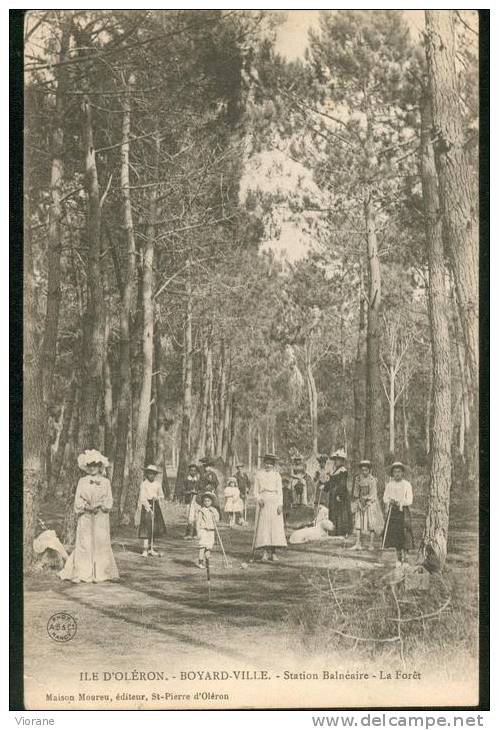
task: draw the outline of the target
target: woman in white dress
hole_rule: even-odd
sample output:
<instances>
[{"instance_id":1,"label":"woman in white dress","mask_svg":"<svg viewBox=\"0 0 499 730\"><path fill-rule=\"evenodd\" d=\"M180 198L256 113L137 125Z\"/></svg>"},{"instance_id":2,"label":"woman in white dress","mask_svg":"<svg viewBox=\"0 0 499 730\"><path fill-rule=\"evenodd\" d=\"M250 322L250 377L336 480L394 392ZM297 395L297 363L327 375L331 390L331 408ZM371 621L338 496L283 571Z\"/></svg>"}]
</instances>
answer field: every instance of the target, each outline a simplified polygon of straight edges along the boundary
<instances>
[{"instance_id":1,"label":"woman in white dress","mask_svg":"<svg viewBox=\"0 0 499 730\"><path fill-rule=\"evenodd\" d=\"M119 575L111 546L109 516L113 502L110 481L100 473L101 468L109 466L108 459L96 450L86 450L78 459L78 467L87 474L79 480L76 491L74 509L78 517L75 545L75 549L66 562L64 569L59 574L60 578L78 583L81 581L89 583L117 579Z\"/></svg>"},{"instance_id":2,"label":"woman in white dress","mask_svg":"<svg viewBox=\"0 0 499 730\"><path fill-rule=\"evenodd\" d=\"M257 503L254 549L263 548L262 562L270 560L278 561L275 551L276 547L283 547L287 546L284 528L283 511L283 497L281 475L275 470L276 457L272 454L265 454L263 461L263 468L256 472L254 483L254 490Z\"/></svg>"}]
</instances>

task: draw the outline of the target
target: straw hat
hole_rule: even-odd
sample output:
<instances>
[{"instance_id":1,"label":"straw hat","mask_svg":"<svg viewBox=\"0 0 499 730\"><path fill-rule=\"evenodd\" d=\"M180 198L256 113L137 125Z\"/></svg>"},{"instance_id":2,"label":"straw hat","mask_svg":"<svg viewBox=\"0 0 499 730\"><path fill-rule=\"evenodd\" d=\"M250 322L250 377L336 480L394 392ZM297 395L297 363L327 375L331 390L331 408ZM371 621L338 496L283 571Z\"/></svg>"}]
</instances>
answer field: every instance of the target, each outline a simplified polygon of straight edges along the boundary
<instances>
[{"instance_id":1,"label":"straw hat","mask_svg":"<svg viewBox=\"0 0 499 730\"><path fill-rule=\"evenodd\" d=\"M396 468L400 468L401 470L405 472L405 466L402 462L396 461L397 462L393 462L390 468L390 473L392 474L394 469Z\"/></svg>"},{"instance_id":2,"label":"straw hat","mask_svg":"<svg viewBox=\"0 0 499 730\"><path fill-rule=\"evenodd\" d=\"M277 460L277 456L276 455L271 453L268 453L263 456L263 463L275 464Z\"/></svg>"},{"instance_id":3,"label":"straw hat","mask_svg":"<svg viewBox=\"0 0 499 730\"><path fill-rule=\"evenodd\" d=\"M362 460L360 461L359 462L359 467L361 467L365 466L370 468L371 466L371 461L369 460Z\"/></svg>"},{"instance_id":4,"label":"straw hat","mask_svg":"<svg viewBox=\"0 0 499 730\"><path fill-rule=\"evenodd\" d=\"M151 464L147 466L144 469L145 472L150 472L159 473L160 471L158 467L155 465Z\"/></svg>"},{"instance_id":5,"label":"straw hat","mask_svg":"<svg viewBox=\"0 0 499 730\"><path fill-rule=\"evenodd\" d=\"M90 450L86 450L78 456L77 461L78 465L81 470L87 472L89 464L99 464L106 468L109 467L109 460L97 450L92 449Z\"/></svg>"},{"instance_id":6,"label":"straw hat","mask_svg":"<svg viewBox=\"0 0 499 730\"><path fill-rule=\"evenodd\" d=\"M207 497L211 499L214 506L216 506L217 500L216 496L213 492L207 491L201 495L201 500L203 500Z\"/></svg>"}]
</instances>

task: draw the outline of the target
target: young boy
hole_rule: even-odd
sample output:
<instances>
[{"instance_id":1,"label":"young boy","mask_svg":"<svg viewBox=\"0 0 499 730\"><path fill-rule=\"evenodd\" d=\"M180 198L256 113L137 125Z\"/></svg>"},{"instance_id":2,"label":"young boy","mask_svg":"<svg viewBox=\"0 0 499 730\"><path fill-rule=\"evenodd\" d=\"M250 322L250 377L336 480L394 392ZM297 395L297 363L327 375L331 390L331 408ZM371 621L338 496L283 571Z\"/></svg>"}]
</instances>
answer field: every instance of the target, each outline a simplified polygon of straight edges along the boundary
<instances>
[{"instance_id":1,"label":"young boy","mask_svg":"<svg viewBox=\"0 0 499 730\"><path fill-rule=\"evenodd\" d=\"M199 542L199 551L198 568L205 568L205 561L209 560L215 541L216 527L216 523L219 522L220 516L216 504L216 499L214 494L210 492L205 492L202 496L202 505L198 510L196 516L196 525Z\"/></svg>"}]
</instances>

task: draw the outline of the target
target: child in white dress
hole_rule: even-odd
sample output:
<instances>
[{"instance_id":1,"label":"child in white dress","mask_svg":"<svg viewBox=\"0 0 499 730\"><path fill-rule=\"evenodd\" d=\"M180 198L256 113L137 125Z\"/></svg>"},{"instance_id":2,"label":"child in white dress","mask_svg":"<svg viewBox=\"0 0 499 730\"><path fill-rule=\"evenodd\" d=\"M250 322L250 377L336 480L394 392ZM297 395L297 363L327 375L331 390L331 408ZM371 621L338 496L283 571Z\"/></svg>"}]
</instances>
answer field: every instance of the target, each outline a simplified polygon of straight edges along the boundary
<instances>
[{"instance_id":1,"label":"child in white dress","mask_svg":"<svg viewBox=\"0 0 499 730\"><path fill-rule=\"evenodd\" d=\"M224 510L228 517L228 522L232 527L236 522L238 515L240 516L244 506L240 496L240 491L237 485L237 479L234 477L229 477L224 492L225 503Z\"/></svg>"}]
</instances>

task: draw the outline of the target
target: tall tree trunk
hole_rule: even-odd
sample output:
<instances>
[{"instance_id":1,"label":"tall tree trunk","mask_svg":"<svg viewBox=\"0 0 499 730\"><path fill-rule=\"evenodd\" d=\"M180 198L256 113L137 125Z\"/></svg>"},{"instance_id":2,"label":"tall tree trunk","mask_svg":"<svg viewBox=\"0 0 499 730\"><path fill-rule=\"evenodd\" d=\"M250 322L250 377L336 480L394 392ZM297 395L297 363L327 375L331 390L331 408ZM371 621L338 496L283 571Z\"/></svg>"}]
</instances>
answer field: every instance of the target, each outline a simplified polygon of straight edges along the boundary
<instances>
[{"instance_id":1,"label":"tall tree trunk","mask_svg":"<svg viewBox=\"0 0 499 730\"><path fill-rule=\"evenodd\" d=\"M213 391L213 354L210 342L209 355L209 362L207 363L208 379L208 406L206 432L206 452L207 456L213 456L215 449L214 424L214 414Z\"/></svg>"},{"instance_id":2,"label":"tall tree trunk","mask_svg":"<svg viewBox=\"0 0 499 730\"><path fill-rule=\"evenodd\" d=\"M317 391L311 359L310 343L306 343L305 347L306 355L306 371L308 387L311 425L311 447L313 455L317 455L318 451L318 414Z\"/></svg>"},{"instance_id":3,"label":"tall tree trunk","mask_svg":"<svg viewBox=\"0 0 499 730\"><path fill-rule=\"evenodd\" d=\"M217 431L216 454L218 456L222 456L223 446L224 422L224 418L227 395L227 361L225 344L222 338L220 346L220 372L218 398L218 418Z\"/></svg>"},{"instance_id":4,"label":"tall tree trunk","mask_svg":"<svg viewBox=\"0 0 499 730\"><path fill-rule=\"evenodd\" d=\"M23 289L24 299L23 360L24 375L23 396L26 407L23 412L23 498L22 502L23 520L23 569L29 571L34 560L33 541L37 531L37 518L45 481L44 462L46 441L43 436L46 428L46 410L43 397L40 356L41 345L39 341L36 317L36 291L33 270L33 261L30 234L31 222L28 203L25 210Z\"/></svg>"},{"instance_id":5,"label":"tall tree trunk","mask_svg":"<svg viewBox=\"0 0 499 730\"><path fill-rule=\"evenodd\" d=\"M262 456L261 430L261 425L259 422L257 425L257 468L260 468Z\"/></svg>"},{"instance_id":6,"label":"tall tree trunk","mask_svg":"<svg viewBox=\"0 0 499 730\"><path fill-rule=\"evenodd\" d=\"M369 262L368 291L367 344L366 389L366 415L365 446L366 458L370 459L372 463L373 473L381 485L384 479L383 420L381 389L380 358L380 319L381 289L381 273L375 224L375 216L372 198L370 191L365 200L364 211L366 230L367 257Z\"/></svg>"},{"instance_id":7,"label":"tall tree trunk","mask_svg":"<svg viewBox=\"0 0 499 730\"><path fill-rule=\"evenodd\" d=\"M431 456L430 481L426 521L422 544L422 554L435 566L441 569L446 561L451 481L451 452L452 436L450 346L447 315L448 303L446 292L446 272L442 233L442 225L439 207L438 186L432 142L430 98L425 95L422 100L421 117L421 173L429 272L428 295L433 371L433 414L431 432Z\"/></svg>"},{"instance_id":8,"label":"tall tree trunk","mask_svg":"<svg viewBox=\"0 0 499 730\"><path fill-rule=\"evenodd\" d=\"M61 298L61 270L62 236L61 223L63 212L61 201L64 178L64 120L67 80L67 65L55 66L54 72L56 85L53 126L51 137L51 167L49 221L47 260L47 297L41 365L42 371L44 398L46 403L52 402L54 373L56 360ZM62 13L59 61L64 61L67 55L70 41L72 17L70 13Z\"/></svg>"},{"instance_id":9,"label":"tall tree trunk","mask_svg":"<svg viewBox=\"0 0 499 730\"><path fill-rule=\"evenodd\" d=\"M395 388L396 374L394 365L391 362L389 369L389 448L390 456L393 457L395 453L395 404L396 400L395 395Z\"/></svg>"},{"instance_id":10,"label":"tall tree trunk","mask_svg":"<svg viewBox=\"0 0 499 730\"><path fill-rule=\"evenodd\" d=\"M404 387L402 394L402 411L403 427L404 449L404 461L407 462L409 455L410 451L409 434L409 427L407 415L407 399L406 388Z\"/></svg>"},{"instance_id":11,"label":"tall tree trunk","mask_svg":"<svg viewBox=\"0 0 499 730\"><path fill-rule=\"evenodd\" d=\"M465 455L466 423L465 407L463 395L463 391L461 391L460 415L459 428L459 434L458 449L460 457L464 460Z\"/></svg>"},{"instance_id":12,"label":"tall tree trunk","mask_svg":"<svg viewBox=\"0 0 499 730\"><path fill-rule=\"evenodd\" d=\"M429 456L431 449L431 435L432 413L433 388L432 383L433 375L431 375L426 401L425 416L425 453Z\"/></svg>"},{"instance_id":13,"label":"tall tree trunk","mask_svg":"<svg viewBox=\"0 0 499 730\"><path fill-rule=\"evenodd\" d=\"M157 185L153 185L150 194L149 217L143 258L142 279L142 378L138 409L133 458L131 466L128 492L126 503L126 512L131 515L135 510L146 457L147 445L151 407L154 344L154 301L153 297L154 267L154 259L157 213ZM154 141L155 146L154 159L154 181L157 181L159 174L160 144L159 134L157 132Z\"/></svg>"},{"instance_id":14,"label":"tall tree trunk","mask_svg":"<svg viewBox=\"0 0 499 730\"><path fill-rule=\"evenodd\" d=\"M456 343L457 360L459 367L461 398L461 415L459 431L459 451L468 476L473 466L473 458L469 435L470 427L470 404L473 400L473 396L469 374L467 370L468 364L464 348L462 329L455 300L453 295L453 313L454 335Z\"/></svg>"},{"instance_id":15,"label":"tall tree trunk","mask_svg":"<svg viewBox=\"0 0 499 730\"><path fill-rule=\"evenodd\" d=\"M79 445L82 450L92 448L102 448L99 431L103 367L105 354L104 341L104 319L105 313L102 283L101 260L101 210L99 184L93 135L93 124L91 106L88 96L84 96L82 108L83 116L83 129L85 144L85 185L88 199L87 214L88 255L87 262L87 304L84 317L82 351L82 384Z\"/></svg>"},{"instance_id":16,"label":"tall tree trunk","mask_svg":"<svg viewBox=\"0 0 499 730\"><path fill-rule=\"evenodd\" d=\"M479 256L477 196L470 163L467 157L457 74L453 11L427 10L425 35L433 122L433 129L437 134L437 141L434 149L444 227L454 279L466 350L467 368L470 380L470 440L468 475L469 483L478 488L479 471L478 416L479 365Z\"/></svg>"},{"instance_id":17,"label":"tall tree trunk","mask_svg":"<svg viewBox=\"0 0 499 730\"><path fill-rule=\"evenodd\" d=\"M102 398L102 383L105 354L105 310L101 263L101 210L100 191L94 142L92 112L89 97L85 94L82 101L83 133L85 148L85 187L87 194L87 233L88 247L86 271L87 296L82 329L81 358L81 388L79 402L77 445L80 452L91 448L102 449L100 426L100 410ZM70 489L67 495L67 504L63 529L64 539L68 544L73 544L76 526L76 519L73 509L73 499L77 484L79 473L76 464L71 464L69 475L71 482Z\"/></svg>"},{"instance_id":18,"label":"tall tree trunk","mask_svg":"<svg viewBox=\"0 0 499 730\"><path fill-rule=\"evenodd\" d=\"M205 454L206 450L206 441L210 386L211 371L212 367L211 338L210 332L207 333L204 339L202 366L201 402L200 425L196 453L198 459L202 458Z\"/></svg>"},{"instance_id":19,"label":"tall tree trunk","mask_svg":"<svg viewBox=\"0 0 499 730\"><path fill-rule=\"evenodd\" d=\"M192 401L192 296L191 263L189 258L187 263L186 276L186 315L184 331L184 373L183 396L183 406L181 432L180 446L175 493L176 498L180 499L182 492L182 486L187 474L191 445L191 423Z\"/></svg>"},{"instance_id":20,"label":"tall tree trunk","mask_svg":"<svg viewBox=\"0 0 499 730\"><path fill-rule=\"evenodd\" d=\"M123 284L120 308L120 324L119 369L120 379L116 421L116 440L112 487L114 501L113 514L119 521L125 471L128 437L131 414L131 398L132 394L131 373L130 319L131 315L133 292L136 274L136 250L134 226L130 193L129 163L131 112L129 90L134 80L133 75L129 80L128 89L123 99L122 140L121 151L121 172L120 176L122 200L122 217L125 235L127 258L125 280Z\"/></svg>"},{"instance_id":21,"label":"tall tree trunk","mask_svg":"<svg viewBox=\"0 0 499 730\"><path fill-rule=\"evenodd\" d=\"M59 482L66 449L70 435L76 407L77 403L77 378L73 376L69 385L68 394L65 401L64 414L61 432L59 436L58 448L52 460L51 477L49 487L47 493L47 497L51 497L56 494L57 488Z\"/></svg>"},{"instance_id":22,"label":"tall tree trunk","mask_svg":"<svg viewBox=\"0 0 499 730\"><path fill-rule=\"evenodd\" d=\"M359 461L364 455L363 441L362 434L365 422L366 396L366 328L365 307L363 285L361 279L361 287L359 301L359 325L353 387L354 407L354 429L351 455L353 468L356 469Z\"/></svg>"},{"instance_id":23,"label":"tall tree trunk","mask_svg":"<svg viewBox=\"0 0 499 730\"><path fill-rule=\"evenodd\" d=\"M163 356L161 338L158 319L154 327L154 372L153 379L154 401L154 419L151 418L151 461L155 463L158 467L163 463L164 455L164 435L168 429L165 422L164 402L165 390L163 371Z\"/></svg>"},{"instance_id":24,"label":"tall tree trunk","mask_svg":"<svg viewBox=\"0 0 499 730\"><path fill-rule=\"evenodd\" d=\"M223 418L222 455L223 462L227 464L230 435L230 428L232 412L232 393L233 389L231 383L231 367L230 348L228 354L227 379Z\"/></svg>"},{"instance_id":25,"label":"tall tree trunk","mask_svg":"<svg viewBox=\"0 0 499 730\"><path fill-rule=\"evenodd\" d=\"M247 425L248 431L247 435L248 439L248 469L251 474L253 463L253 424L251 420L249 420Z\"/></svg>"},{"instance_id":26,"label":"tall tree trunk","mask_svg":"<svg viewBox=\"0 0 499 730\"><path fill-rule=\"evenodd\" d=\"M238 421L236 409L234 402L234 398L232 393L231 398L231 409L230 426L228 439L227 460L230 472L233 471L235 466L234 462L236 455L236 444L238 425Z\"/></svg>"},{"instance_id":27,"label":"tall tree trunk","mask_svg":"<svg viewBox=\"0 0 499 730\"><path fill-rule=\"evenodd\" d=\"M104 344L105 354L103 368L103 403L105 431L104 434L104 452L107 456L113 453L114 428L112 380L111 369L109 358L109 334L110 326L109 301L106 301L105 328Z\"/></svg>"}]
</instances>

